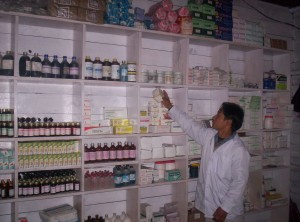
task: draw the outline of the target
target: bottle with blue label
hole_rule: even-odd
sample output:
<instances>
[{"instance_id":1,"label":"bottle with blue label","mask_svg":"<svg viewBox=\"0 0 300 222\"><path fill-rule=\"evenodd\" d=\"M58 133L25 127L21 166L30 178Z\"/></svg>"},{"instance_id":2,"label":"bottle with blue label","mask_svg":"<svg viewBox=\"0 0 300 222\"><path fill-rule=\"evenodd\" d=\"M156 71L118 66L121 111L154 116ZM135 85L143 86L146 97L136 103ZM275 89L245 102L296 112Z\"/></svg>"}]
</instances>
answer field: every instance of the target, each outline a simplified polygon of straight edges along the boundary
<instances>
[{"instance_id":1,"label":"bottle with blue label","mask_svg":"<svg viewBox=\"0 0 300 222\"><path fill-rule=\"evenodd\" d=\"M130 173L129 168L128 166L124 166L123 169L122 180L123 178L123 186L126 186L130 185Z\"/></svg>"},{"instance_id":2,"label":"bottle with blue label","mask_svg":"<svg viewBox=\"0 0 300 222\"><path fill-rule=\"evenodd\" d=\"M128 80L128 67L126 62L124 61L122 61L122 63L120 67L120 80L124 82L127 82Z\"/></svg>"},{"instance_id":3,"label":"bottle with blue label","mask_svg":"<svg viewBox=\"0 0 300 222\"><path fill-rule=\"evenodd\" d=\"M103 72L102 63L99 57L96 57L94 62L93 63L93 79L97 80L101 80L103 75L102 74Z\"/></svg>"},{"instance_id":4,"label":"bottle with blue label","mask_svg":"<svg viewBox=\"0 0 300 222\"><path fill-rule=\"evenodd\" d=\"M136 173L134 168L132 167L134 166L130 166L129 171L130 175L129 173L130 184L135 184L136 182Z\"/></svg>"},{"instance_id":5,"label":"bottle with blue label","mask_svg":"<svg viewBox=\"0 0 300 222\"><path fill-rule=\"evenodd\" d=\"M113 172L114 170L114 184L116 188L122 187L123 185L123 176L122 171L120 166L115 166Z\"/></svg>"},{"instance_id":6,"label":"bottle with blue label","mask_svg":"<svg viewBox=\"0 0 300 222\"><path fill-rule=\"evenodd\" d=\"M54 55L53 62L52 60L51 67L51 78L60 78L60 62L59 64L57 55Z\"/></svg>"},{"instance_id":7,"label":"bottle with blue label","mask_svg":"<svg viewBox=\"0 0 300 222\"><path fill-rule=\"evenodd\" d=\"M269 82L270 74L266 72L263 74L263 89L269 89Z\"/></svg>"},{"instance_id":8,"label":"bottle with blue label","mask_svg":"<svg viewBox=\"0 0 300 222\"><path fill-rule=\"evenodd\" d=\"M48 54L45 54L44 56L44 60L42 62L42 77L45 78L50 78L51 76L51 62L49 61Z\"/></svg>"},{"instance_id":9,"label":"bottle with blue label","mask_svg":"<svg viewBox=\"0 0 300 222\"><path fill-rule=\"evenodd\" d=\"M90 57L91 56L86 56L85 61L85 79L92 80L93 78L93 63Z\"/></svg>"}]
</instances>

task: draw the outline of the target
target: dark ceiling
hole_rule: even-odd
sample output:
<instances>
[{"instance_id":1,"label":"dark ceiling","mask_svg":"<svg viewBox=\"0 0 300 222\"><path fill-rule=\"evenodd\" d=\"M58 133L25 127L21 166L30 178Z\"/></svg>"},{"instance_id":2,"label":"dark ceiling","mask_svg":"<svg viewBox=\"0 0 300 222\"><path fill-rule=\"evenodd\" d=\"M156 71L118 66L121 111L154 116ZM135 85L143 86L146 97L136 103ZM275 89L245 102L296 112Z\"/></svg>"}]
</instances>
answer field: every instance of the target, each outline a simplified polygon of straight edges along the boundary
<instances>
[{"instance_id":1,"label":"dark ceiling","mask_svg":"<svg viewBox=\"0 0 300 222\"><path fill-rule=\"evenodd\" d=\"M259 0L262 1L267 2L278 5L290 8L294 8L300 6L300 0Z\"/></svg>"}]
</instances>

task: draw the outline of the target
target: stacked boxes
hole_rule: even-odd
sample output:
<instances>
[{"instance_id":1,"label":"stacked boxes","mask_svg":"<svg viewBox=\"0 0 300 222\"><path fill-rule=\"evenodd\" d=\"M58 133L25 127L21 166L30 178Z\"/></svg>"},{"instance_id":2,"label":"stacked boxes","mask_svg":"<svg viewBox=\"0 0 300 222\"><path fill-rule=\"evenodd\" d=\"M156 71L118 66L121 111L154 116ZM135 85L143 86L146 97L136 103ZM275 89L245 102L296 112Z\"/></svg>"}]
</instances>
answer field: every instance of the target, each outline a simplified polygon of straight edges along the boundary
<instances>
[{"instance_id":1,"label":"stacked boxes","mask_svg":"<svg viewBox=\"0 0 300 222\"><path fill-rule=\"evenodd\" d=\"M235 97L229 97L229 101L235 103L239 104L244 110L244 122L241 128L246 130L261 129L261 97L259 96L239 96Z\"/></svg>"},{"instance_id":2,"label":"stacked boxes","mask_svg":"<svg viewBox=\"0 0 300 222\"><path fill-rule=\"evenodd\" d=\"M288 139L287 135L283 132L277 131L273 131L275 132L264 132L263 137L264 135L263 144L263 148L266 149L270 149L287 148L288 146Z\"/></svg>"},{"instance_id":3,"label":"stacked boxes","mask_svg":"<svg viewBox=\"0 0 300 222\"><path fill-rule=\"evenodd\" d=\"M227 72L218 68L210 68L197 66L189 70L188 79L188 84L193 85L201 85L220 86L228 86L229 82L229 76Z\"/></svg>"},{"instance_id":4,"label":"stacked boxes","mask_svg":"<svg viewBox=\"0 0 300 222\"><path fill-rule=\"evenodd\" d=\"M15 165L14 150L12 149L4 149L0 148L0 173L2 169L3 170L15 169Z\"/></svg>"},{"instance_id":5,"label":"stacked boxes","mask_svg":"<svg viewBox=\"0 0 300 222\"><path fill-rule=\"evenodd\" d=\"M232 41L232 32L233 24L232 11L233 5L232 0L216 0L215 6L216 14L216 18L215 22L217 26L216 29L215 39L220 39L230 41Z\"/></svg>"},{"instance_id":6,"label":"stacked boxes","mask_svg":"<svg viewBox=\"0 0 300 222\"><path fill-rule=\"evenodd\" d=\"M192 16L193 34L194 35L198 35L206 37L210 37L214 38L215 36L215 32L216 28L215 19L216 12L215 11L215 1L213 0L205 0L200 4L199 5L198 1L189 1L188 6L189 9Z\"/></svg>"},{"instance_id":7,"label":"stacked boxes","mask_svg":"<svg viewBox=\"0 0 300 222\"><path fill-rule=\"evenodd\" d=\"M92 0L94 1L78 0L67 1L59 0L51 0L48 6L49 15L53 16L68 19L78 20L96 23L99 24L103 24L103 20L105 9L105 1L103 0Z\"/></svg>"}]
</instances>

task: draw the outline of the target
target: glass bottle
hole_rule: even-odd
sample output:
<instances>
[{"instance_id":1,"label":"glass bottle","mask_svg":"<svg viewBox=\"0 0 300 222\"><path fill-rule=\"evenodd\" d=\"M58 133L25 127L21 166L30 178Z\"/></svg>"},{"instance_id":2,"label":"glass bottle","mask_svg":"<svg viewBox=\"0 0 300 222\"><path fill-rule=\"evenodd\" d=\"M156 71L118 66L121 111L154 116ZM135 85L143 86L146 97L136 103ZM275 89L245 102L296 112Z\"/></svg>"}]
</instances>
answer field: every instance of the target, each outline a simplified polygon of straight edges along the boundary
<instances>
[{"instance_id":1,"label":"glass bottle","mask_svg":"<svg viewBox=\"0 0 300 222\"><path fill-rule=\"evenodd\" d=\"M14 131L13 122L9 122L7 128L7 136L9 137L13 137L14 135Z\"/></svg>"},{"instance_id":2,"label":"glass bottle","mask_svg":"<svg viewBox=\"0 0 300 222\"><path fill-rule=\"evenodd\" d=\"M108 59L105 59L103 63L103 76L102 80L111 80L111 64Z\"/></svg>"},{"instance_id":3,"label":"glass bottle","mask_svg":"<svg viewBox=\"0 0 300 222\"><path fill-rule=\"evenodd\" d=\"M118 142L118 144L116 148L117 155L117 159L118 161L122 161L123 159L123 153L122 142Z\"/></svg>"},{"instance_id":4,"label":"glass bottle","mask_svg":"<svg viewBox=\"0 0 300 222\"><path fill-rule=\"evenodd\" d=\"M29 57L27 52L23 52L23 54L20 58L19 63L19 75L24 77L28 77L30 76L31 68L30 57Z\"/></svg>"},{"instance_id":5,"label":"glass bottle","mask_svg":"<svg viewBox=\"0 0 300 222\"><path fill-rule=\"evenodd\" d=\"M48 54L45 54L44 56L44 60L42 62L42 77L45 78L50 78L51 76L51 63L48 57Z\"/></svg>"},{"instance_id":6,"label":"glass bottle","mask_svg":"<svg viewBox=\"0 0 300 222\"><path fill-rule=\"evenodd\" d=\"M14 74L14 57L11 51L6 51L6 54L3 56L2 61L2 69L0 70L1 72L0 74L6 76L13 76Z\"/></svg>"},{"instance_id":7,"label":"glass bottle","mask_svg":"<svg viewBox=\"0 0 300 222\"><path fill-rule=\"evenodd\" d=\"M23 183L21 179L19 179L18 184L18 196L21 197L23 196Z\"/></svg>"},{"instance_id":8,"label":"glass bottle","mask_svg":"<svg viewBox=\"0 0 300 222\"><path fill-rule=\"evenodd\" d=\"M108 143L104 143L103 150L103 161L109 161L110 157L109 156L109 148L107 144Z\"/></svg>"},{"instance_id":9,"label":"glass bottle","mask_svg":"<svg viewBox=\"0 0 300 222\"><path fill-rule=\"evenodd\" d=\"M60 77L65 79L69 79L70 77L70 69L69 64L67 60L67 56L63 56L63 61L61 62L60 69Z\"/></svg>"},{"instance_id":10,"label":"glass bottle","mask_svg":"<svg viewBox=\"0 0 300 222\"><path fill-rule=\"evenodd\" d=\"M109 150L109 157L110 161L115 161L116 159L116 148L114 144L114 142L112 142Z\"/></svg>"},{"instance_id":11,"label":"glass bottle","mask_svg":"<svg viewBox=\"0 0 300 222\"><path fill-rule=\"evenodd\" d=\"M123 169L122 176L122 181L124 186L128 186L130 183L130 175L129 166L125 166Z\"/></svg>"},{"instance_id":12,"label":"glass bottle","mask_svg":"<svg viewBox=\"0 0 300 222\"><path fill-rule=\"evenodd\" d=\"M128 159L129 161L129 147L127 142L124 142L123 153L123 160L127 161Z\"/></svg>"},{"instance_id":13,"label":"glass bottle","mask_svg":"<svg viewBox=\"0 0 300 222\"><path fill-rule=\"evenodd\" d=\"M101 145L101 143L99 143L97 144L96 153L96 162L101 162L103 158L103 151Z\"/></svg>"},{"instance_id":14,"label":"glass bottle","mask_svg":"<svg viewBox=\"0 0 300 222\"><path fill-rule=\"evenodd\" d=\"M90 80L94 79L93 78L93 63L90 57L91 56L86 56L85 59L85 79Z\"/></svg>"},{"instance_id":15,"label":"glass bottle","mask_svg":"<svg viewBox=\"0 0 300 222\"><path fill-rule=\"evenodd\" d=\"M50 194L56 194L56 182L54 178L51 180L50 187Z\"/></svg>"},{"instance_id":16,"label":"glass bottle","mask_svg":"<svg viewBox=\"0 0 300 222\"><path fill-rule=\"evenodd\" d=\"M69 66L70 68L70 79L79 79L79 65L77 61L76 56L74 56L73 55L72 60Z\"/></svg>"},{"instance_id":17,"label":"glass bottle","mask_svg":"<svg viewBox=\"0 0 300 222\"><path fill-rule=\"evenodd\" d=\"M102 79L103 70L102 63L103 62L101 62L99 57L96 57L94 62L93 63L93 79L100 80Z\"/></svg>"},{"instance_id":18,"label":"glass bottle","mask_svg":"<svg viewBox=\"0 0 300 222\"><path fill-rule=\"evenodd\" d=\"M75 178L74 183L74 190L76 191L80 191L80 183L78 178Z\"/></svg>"},{"instance_id":19,"label":"glass bottle","mask_svg":"<svg viewBox=\"0 0 300 222\"><path fill-rule=\"evenodd\" d=\"M1 187L0 185L1 189L0 188L1 192L1 198L3 199L8 197L7 194L7 187L6 183L4 179L2 179L1 182Z\"/></svg>"},{"instance_id":20,"label":"glass bottle","mask_svg":"<svg viewBox=\"0 0 300 222\"><path fill-rule=\"evenodd\" d=\"M51 78L60 78L60 63L59 63L57 55L54 55L53 60L51 63Z\"/></svg>"},{"instance_id":21,"label":"glass bottle","mask_svg":"<svg viewBox=\"0 0 300 222\"><path fill-rule=\"evenodd\" d=\"M90 150L89 148L90 154L89 152L90 163L92 163L96 162L96 150L94 146L94 143L91 143Z\"/></svg>"},{"instance_id":22,"label":"glass bottle","mask_svg":"<svg viewBox=\"0 0 300 222\"><path fill-rule=\"evenodd\" d=\"M120 81L120 65L116 58L114 58L111 64L111 80L116 81Z\"/></svg>"},{"instance_id":23,"label":"glass bottle","mask_svg":"<svg viewBox=\"0 0 300 222\"><path fill-rule=\"evenodd\" d=\"M129 148L129 160L135 160L136 158L136 147L131 141L131 144Z\"/></svg>"},{"instance_id":24,"label":"glass bottle","mask_svg":"<svg viewBox=\"0 0 300 222\"><path fill-rule=\"evenodd\" d=\"M130 184L135 184L136 182L136 172L134 168L132 167L134 166L130 166L129 169L129 174Z\"/></svg>"},{"instance_id":25,"label":"glass bottle","mask_svg":"<svg viewBox=\"0 0 300 222\"><path fill-rule=\"evenodd\" d=\"M90 154L89 149L87 144L84 144L84 163L86 164L90 162Z\"/></svg>"},{"instance_id":26,"label":"glass bottle","mask_svg":"<svg viewBox=\"0 0 300 222\"><path fill-rule=\"evenodd\" d=\"M31 59L31 72L30 76L33 77L41 77L42 75L42 62L40 58L39 57L38 53L34 53L34 57L32 58Z\"/></svg>"},{"instance_id":27,"label":"glass bottle","mask_svg":"<svg viewBox=\"0 0 300 222\"><path fill-rule=\"evenodd\" d=\"M127 82L128 80L128 67L126 62L124 61L122 61L122 63L120 67L120 80L124 82Z\"/></svg>"}]
</instances>

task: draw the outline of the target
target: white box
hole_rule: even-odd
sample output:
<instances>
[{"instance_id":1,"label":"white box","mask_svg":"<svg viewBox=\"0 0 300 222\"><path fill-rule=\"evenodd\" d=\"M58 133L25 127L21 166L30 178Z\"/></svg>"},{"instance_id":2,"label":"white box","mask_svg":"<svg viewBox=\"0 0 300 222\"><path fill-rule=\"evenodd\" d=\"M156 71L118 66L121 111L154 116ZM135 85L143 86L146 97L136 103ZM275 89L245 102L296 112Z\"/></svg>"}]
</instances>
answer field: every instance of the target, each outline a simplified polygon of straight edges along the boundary
<instances>
[{"instance_id":1,"label":"white box","mask_svg":"<svg viewBox=\"0 0 300 222\"><path fill-rule=\"evenodd\" d=\"M185 147L180 145L176 145L176 156L184 156L186 152L186 151Z\"/></svg>"},{"instance_id":2,"label":"white box","mask_svg":"<svg viewBox=\"0 0 300 222\"><path fill-rule=\"evenodd\" d=\"M142 138L141 139L141 149L148 150L152 150L152 138L150 137L144 137Z\"/></svg>"},{"instance_id":3,"label":"white box","mask_svg":"<svg viewBox=\"0 0 300 222\"><path fill-rule=\"evenodd\" d=\"M175 145L171 145L173 146L164 146L165 153L165 157L168 158L177 156L176 155L176 150Z\"/></svg>"},{"instance_id":4,"label":"white box","mask_svg":"<svg viewBox=\"0 0 300 222\"><path fill-rule=\"evenodd\" d=\"M160 147L153 147L152 152L152 158L164 158L164 148Z\"/></svg>"},{"instance_id":5,"label":"white box","mask_svg":"<svg viewBox=\"0 0 300 222\"><path fill-rule=\"evenodd\" d=\"M141 149L141 159L151 159L152 157L152 150L145 150Z\"/></svg>"}]
</instances>

